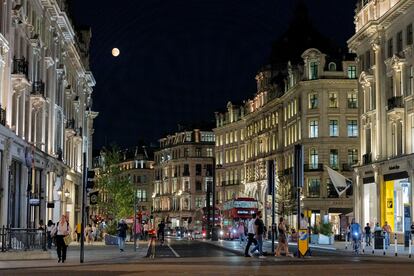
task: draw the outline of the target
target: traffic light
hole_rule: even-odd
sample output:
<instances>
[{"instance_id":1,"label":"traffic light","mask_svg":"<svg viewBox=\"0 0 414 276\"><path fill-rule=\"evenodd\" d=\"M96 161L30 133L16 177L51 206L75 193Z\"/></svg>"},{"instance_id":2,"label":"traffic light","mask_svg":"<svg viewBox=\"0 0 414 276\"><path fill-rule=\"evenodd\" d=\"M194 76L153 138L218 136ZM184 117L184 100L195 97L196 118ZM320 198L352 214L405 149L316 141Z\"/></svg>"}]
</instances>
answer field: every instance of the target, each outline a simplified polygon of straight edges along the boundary
<instances>
[{"instance_id":1,"label":"traffic light","mask_svg":"<svg viewBox=\"0 0 414 276\"><path fill-rule=\"evenodd\" d=\"M91 170L88 170L87 175L87 183L86 188L89 189L93 189L95 185L94 179L95 177L95 171Z\"/></svg>"}]
</instances>

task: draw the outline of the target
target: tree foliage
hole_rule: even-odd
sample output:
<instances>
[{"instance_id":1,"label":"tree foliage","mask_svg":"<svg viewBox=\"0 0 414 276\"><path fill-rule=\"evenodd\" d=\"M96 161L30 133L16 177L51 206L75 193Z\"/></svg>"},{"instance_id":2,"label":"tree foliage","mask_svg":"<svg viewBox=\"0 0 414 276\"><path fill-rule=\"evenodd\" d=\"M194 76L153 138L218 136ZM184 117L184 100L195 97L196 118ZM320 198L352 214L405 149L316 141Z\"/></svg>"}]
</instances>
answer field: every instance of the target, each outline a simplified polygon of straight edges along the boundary
<instances>
[{"instance_id":1,"label":"tree foliage","mask_svg":"<svg viewBox=\"0 0 414 276\"><path fill-rule=\"evenodd\" d=\"M283 217L289 216L295 214L297 210L296 195L293 185L291 181L291 176L287 175L279 176L275 183L276 195L275 193L276 213L277 215Z\"/></svg>"},{"instance_id":2,"label":"tree foliage","mask_svg":"<svg viewBox=\"0 0 414 276\"><path fill-rule=\"evenodd\" d=\"M111 150L104 149L101 153L102 164L98 174L96 183L101 195L98 201L98 208L102 214L109 218L118 220L122 218L133 216L134 193L135 189L131 180L128 175L124 173L119 165L122 159L120 151L116 148L112 148Z\"/></svg>"}]
</instances>

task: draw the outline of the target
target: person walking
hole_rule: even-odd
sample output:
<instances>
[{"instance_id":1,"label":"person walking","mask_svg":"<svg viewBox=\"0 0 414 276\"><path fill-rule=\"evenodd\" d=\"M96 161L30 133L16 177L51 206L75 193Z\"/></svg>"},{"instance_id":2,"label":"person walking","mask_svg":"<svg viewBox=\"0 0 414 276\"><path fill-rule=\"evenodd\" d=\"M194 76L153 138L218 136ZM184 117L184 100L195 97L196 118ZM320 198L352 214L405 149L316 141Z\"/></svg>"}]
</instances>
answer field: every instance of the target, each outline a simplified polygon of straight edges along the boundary
<instances>
[{"instance_id":1,"label":"person walking","mask_svg":"<svg viewBox=\"0 0 414 276\"><path fill-rule=\"evenodd\" d=\"M118 245L121 253L122 252L124 251L125 244L126 234L128 227L124 220L122 218L118 224L117 230L118 234Z\"/></svg>"},{"instance_id":2,"label":"person walking","mask_svg":"<svg viewBox=\"0 0 414 276\"><path fill-rule=\"evenodd\" d=\"M66 216L62 215L59 221L56 225L52 230L51 233L51 237L56 236L56 242L58 259L58 263L62 262L63 263L65 262L66 258L67 246L65 243L64 238L70 234L71 230L71 229L68 222L67 223Z\"/></svg>"},{"instance_id":3,"label":"person walking","mask_svg":"<svg viewBox=\"0 0 414 276\"><path fill-rule=\"evenodd\" d=\"M237 231L238 231L239 238L240 242L240 246L245 240L245 234L244 223L241 221L240 220L238 227Z\"/></svg>"},{"instance_id":4,"label":"person walking","mask_svg":"<svg viewBox=\"0 0 414 276\"><path fill-rule=\"evenodd\" d=\"M365 241L367 246L371 246L371 228L369 224L370 223L367 223L364 229L365 235Z\"/></svg>"},{"instance_id":5,"label":"person walking","mask_svg":"<svg viewBox=\"0 0 414 276\"><path fill-rule=\"evenodd\" d=\"M78 223L76 226L76 230L77 242L80 242L81 232L81 223Z\"/></svg>"},{"instance_id":6,"label":"person walking","mask_svg":"<svg viewBox=\"0 0 414 276\"><path fill-rule=\"evenodd\" d=\"M148 235L149 227L147 222L145 222L143 229L144 227L144 238L146 242L148 239Z\"/></svg>"},{"instance_id":7,"label":"person walking","mask_svg":"<svg viewBox=\"0 0 414 276\"><path fill-rule=\"evenodd\" d=\"M278 243L277 247L275 251L275 256L280 256L280 254L282 250L284 251L286 256L290 256L292 257L294 256L290 253L289 252L288 242L286 232L286 227L285 222L283 217L280 217L278 227Z\"/></svg>"},{"instance_id":8,"label":"person walking","mask_svg":"<svg viewBox=\"0 0 414 276\"><path fill-rule=\"evenodd\" d=\"M257 249L259 252L259 258L265 258L263 252L263 242L264 228L264 224L262 219L262 215L260 211L257 213L257 217L254 224L255 228L255 239L257 240L257 244L251 251L252 255Z\"/></svg>"},{"instance_id":9,"label":"person walking","mask_svg":"<svg viewBox=\"0 0 414 276\"><path fill-rule=\"evenodd\" d=\"M385 241L386 249L388 249L388 247L390 244L390 236L392 231L391 227L387 222L386 220L385 223L382 228L383 232L384 230Z\"/></svg>"},{"instance_id":10,"label":"person walking","mask_svg":"<svg viewBox=\"0 0 414 276\"><path fill-rule=\"evenodd\" d=\"M251 257L249 254L249 250L252 243L256 246L257 245L257 241L254 237L255 233L255 231L254 227L256 218L256 214L252 214L252 218L250 219L248 223L248 227L247 232L248 232L247 236L248 240L247 244L245 248L245 257Z\"/></svg>"},{"instance_id":11,"label":"person walking","mask_svg":"<svg viewBox=\"0 0 414 276\"><path fill-rule=\"evenodd\" d=\"M51 249L52 245L52 236L51 234L54 227L54 222L53 224L52 220L48 220L47 227L46 226L47 238L47 245L48 249Z\"/></svg>"}]
</instances>

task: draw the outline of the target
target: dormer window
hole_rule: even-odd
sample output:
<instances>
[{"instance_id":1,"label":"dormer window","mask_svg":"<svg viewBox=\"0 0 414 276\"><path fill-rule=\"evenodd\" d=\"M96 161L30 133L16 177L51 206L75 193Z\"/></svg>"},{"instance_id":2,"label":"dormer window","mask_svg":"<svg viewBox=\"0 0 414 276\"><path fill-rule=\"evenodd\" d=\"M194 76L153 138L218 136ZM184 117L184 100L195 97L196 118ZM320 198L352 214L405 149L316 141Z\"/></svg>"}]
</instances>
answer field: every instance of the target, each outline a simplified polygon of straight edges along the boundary
<instances>
[{"instance_id":1,"label":"dormer window","mask_svg":"<svg viewBox=\"0 0 414 276\"><path fill-rule=\"evenodd\" d=\"M336 71L336 64L334 62L330 62L328 66L330 72L331 71Z\"/></svg>"},{"instance_id":2,"label":"dormer window","mask_svg":"<svg viewBox=\"0 0 414 276\"><path fill-rule=\"evenodd\" d=\"M316 61L312 61L311 63L310 61L309 71L310 69L309 74L309 78L310 80L314 80L318 78L318 65Z\"/></svg>"}]
</instances>

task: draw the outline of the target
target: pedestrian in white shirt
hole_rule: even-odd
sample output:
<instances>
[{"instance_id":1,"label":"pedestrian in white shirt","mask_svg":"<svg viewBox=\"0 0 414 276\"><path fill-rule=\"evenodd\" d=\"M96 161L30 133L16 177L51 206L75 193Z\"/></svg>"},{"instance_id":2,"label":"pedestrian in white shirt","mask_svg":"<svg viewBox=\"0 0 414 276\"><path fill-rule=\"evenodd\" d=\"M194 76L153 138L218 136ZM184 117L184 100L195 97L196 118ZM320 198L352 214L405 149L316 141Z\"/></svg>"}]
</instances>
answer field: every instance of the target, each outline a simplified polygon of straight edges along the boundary
<instances>
[{"instance_id":1,"label":"pedestrian in white shirt","mask_svg":"<svg viewBox=\"0 0 414 276\"><path fill-rule=\"evenodd\" d=\"M255 228L256 214L252 214L252 218L249 220L248 225L248 241L245 250L245 257L251 257L249 253L249 249L252 243L254 243L255 247L257 244L257 240L254 238L255 234Z\"/></svg>"}]
</instances>

